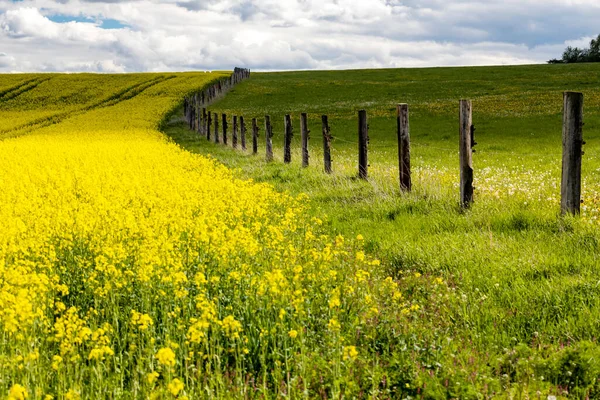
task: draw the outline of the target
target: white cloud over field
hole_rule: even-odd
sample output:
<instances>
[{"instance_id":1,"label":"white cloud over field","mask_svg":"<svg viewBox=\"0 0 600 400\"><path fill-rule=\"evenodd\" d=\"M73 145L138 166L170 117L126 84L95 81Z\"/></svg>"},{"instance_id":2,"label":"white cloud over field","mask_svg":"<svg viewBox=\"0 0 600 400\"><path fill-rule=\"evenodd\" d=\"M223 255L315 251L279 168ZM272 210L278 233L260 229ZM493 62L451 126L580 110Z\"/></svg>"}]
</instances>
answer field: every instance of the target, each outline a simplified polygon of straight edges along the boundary
<instances>
[{"instance_id":1,"label":"white cloud over field","mask_svg":"<svg viewBox=\"0 0 600 400\"><path fill-rule=\"evenodd\" d=\"M98 71L102 72L230 69L234 66L245 66L257 70L310 69L539 63L560 56L566 44L586 45L590 38L600 33L600 0L225 0L171 0L163 1L141 0L0 0L0 71Z\"/></svg>"}]
</instances>

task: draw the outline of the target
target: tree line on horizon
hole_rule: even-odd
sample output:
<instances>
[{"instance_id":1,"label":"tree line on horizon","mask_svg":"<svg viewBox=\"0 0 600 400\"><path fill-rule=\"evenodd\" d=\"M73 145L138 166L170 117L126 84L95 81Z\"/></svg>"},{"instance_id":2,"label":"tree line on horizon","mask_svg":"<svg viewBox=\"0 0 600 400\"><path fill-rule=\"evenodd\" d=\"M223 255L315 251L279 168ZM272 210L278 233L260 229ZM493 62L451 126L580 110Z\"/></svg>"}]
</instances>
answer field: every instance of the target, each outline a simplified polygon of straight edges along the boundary
<instances>
[{"instance_id":1,"label":"tree line on horizon","mask_svg":"<svg viewBox=\"0 0 600 400\"><path fill-rule=\"evenodd\" d=\"M600 33L597 38L590 41L590 47L581 49L581 48L569 46L564 51L561 59L557 59L555 58L548 61L549 64L570 63L596 62L600 62Z\"/></svg>"}]
</instances>

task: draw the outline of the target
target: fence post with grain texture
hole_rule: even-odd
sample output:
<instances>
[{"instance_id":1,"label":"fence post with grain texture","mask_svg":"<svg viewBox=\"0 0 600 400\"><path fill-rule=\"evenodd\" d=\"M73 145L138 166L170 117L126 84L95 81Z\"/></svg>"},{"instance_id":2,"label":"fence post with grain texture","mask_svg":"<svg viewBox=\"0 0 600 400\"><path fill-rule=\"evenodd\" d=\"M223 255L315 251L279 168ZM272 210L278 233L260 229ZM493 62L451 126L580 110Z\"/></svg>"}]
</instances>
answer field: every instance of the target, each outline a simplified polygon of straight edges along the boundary
<instances>
[{"instance_id":1,"label":"fence post with grain texture","mask_svg":"<svg viewBox=\"0 0 600 400\"><path fill-rule=\"evenodd\" d=\"M256 118L252 118L252 153L257 155L258 151L258 141L259 129Z\"/></svg>"},{"instance_id":2,"label":"fence post with grain texture","mask_svg":"<svg viewBox=\"0 0 600 400\"><path fill-rule=\"evenodd\" d=\"M218 113L215 112L214 115L214 128L215 126L214 133L214 141L215 143L219 143L219 118Z\"/></svg>"},{"instance_id":3,"label":"fence post with grain texture","mask_svg":"<svg viewBox=\"0 0 600 400\"><path fill-rule=\"evenodd\" d=\"M269 162L273 160L273 156L272 137L273 136L271 123L269 115L265 115L265 129L266 151L266 156L265 158L267 162Z\"/></svg>"},{"instance_id":4,"label":"fence post with grain texture","mask_svg":"<svg viewBox=\"0 0 600 400\"><path fill-rule=\"evenodd\" d=\"M285 129L284 140L284 163L291 163L292 156L291 155L291 143L293 135L293 128L290 114L286 114L284 118L284 125Z\"/></svg>"},{"instance_id":5,"label":"fence post with grain texture","mask_svg":"<svg viewBox=\"0 0 600 400\"><path fill-rule=\"evenodd\" d=\"M308 129L307 118L307 114L302 112L300 120L301 133L302 151L302 167L309 167L309 138L310 130Z\"/></svg>"},{"instance_id":6,"label":"fence post with grain texture","mask_svg":"<svg viewBox=\"0 0 600 400\"><path fill-rule=\"evenodd\" d=\"M474 129L472 121L472 104L470 100L460 100L459 115L459 148L460 170L460 203L463 208L469 208L473 201L473 168L472 159L473 133Z\"/></svg>"},{"instance_id":7,"label":"fence post with grain texture","mask_svg":"<svg viewBox=\"0 0 600 400\"><path fill-rule=\"evenodd\" d=\"M206 128L206 138L209 142L211 138L212 119L212 114L209 110L207 113Z\"/></svg>"},{"instance_id":8,"label":"fence post with grain texture","mask_svg":"<svg viewBox=\"0 0 600 400\"><path fill-rule=\"evenodd\" d=\"M201 134L204 135L206 134L206 129L207 109L204 107L202 110L202 115L203 115L202 119L203 123L202 124L202 129Z\"/></svg>"},{"instance_id":9,"label":"fence post with grain texture","mask_svg":"<svg viewBox=\"0 0 600 400\"><path fill-rule=\"evenodd\" d=\"M242 150L246 151L246 127L243 115L239 117L240 123L240 128L241 146Z\"/></svg>"},{"instance_id":10,"label":"fence post with grain texture","mask_svg":"<svg viewBox=\"0 0 600 400\"><path fill-rule=\"evenodd\" d=\"M238 139L238 131L237 116L233 116L233 123L232 142L232 147L235 149L237 149Z\"/></svg>"},{"instance_id":11,"label":"fence post with grain texture","mask_svg":"<svg viewBox=\"0 0 600 400\"><path fill-rule=\"evenodd\" d=\"M582 93L574 92L564 92L563 97L564 108L563 115L562 146L563 146L562 163L561 196L561 213L576 215L580 213L581 193L581 185L582 147L585 142L583 140L583 111L584 97Z\"/></svg>"},{"instance_id":12,"label":"fence post with grain texture","mask_svg":"<svg viewBox=\"0 0 600 400\"><path fill-rule=\"evenodd\" d=\"M410 141L409 118L409 109L407 104L398 104L397 109L397 126L398 148L399 170L400 189L403 191L411 191L411 179L410 156Z\"/></svg>"},{"instance_id":13,"label":"fence post with grain texture","mask_svg":"<svg viewBox=\"0 0 600 400\"><path fill-rule=\"evenodd\" d=\"M360 110L358 113L358 135L359 139L358 144L359 158L359 162L358 175L360 179L368 179L368 143L369 139L368 134L368 123L366 110Z\"/></svg>"},{"instance_id":14,"label":"fence post with grain texture","mask_svg":"<svg viewBox=\"0 0 600 400\"><path fill-rule=\"evenodd\" d=\"M223 113L222 116L222 128L223 144L227 145L228 143L228 139L227 134L228 126L227 117L225 113Z\"/></svg>"},{"instance_id":15,"label":"fence post with grain texture","mask_svg":"<svg viewBox=\"0 0 600 400\"><path fill-rule=\"evenodd\" d=\"M332 138L330 132L330 128L328 124L328 119L327 115L322 115L322 123L323 145L324 165L324 169L326 173L331 174L332 170L331 161L331 142Z\"/></svg>"}]
</instances>

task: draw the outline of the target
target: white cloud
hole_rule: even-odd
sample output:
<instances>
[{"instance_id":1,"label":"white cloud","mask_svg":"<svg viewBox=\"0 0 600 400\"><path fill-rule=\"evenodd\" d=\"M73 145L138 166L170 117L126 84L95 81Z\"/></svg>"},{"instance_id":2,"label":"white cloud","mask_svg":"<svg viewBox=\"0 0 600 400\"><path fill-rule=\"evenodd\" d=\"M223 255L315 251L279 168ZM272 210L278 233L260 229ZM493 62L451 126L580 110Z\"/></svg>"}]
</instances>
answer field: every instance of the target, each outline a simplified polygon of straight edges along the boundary
<instances>
[{"instance_id":1,"label":"white cloud","mask_svg":"<svg viewBox=\"0 0 600 400\"><path fill-rule=\"evenodd\" d=\"M0 71L74 70L111 72L204 69L228 69L237 65L266 70L291 69L507 64L534 63L560 56L566 44L585 45L596 32L600 3L596 0L250 0L30 0L5 2L0 4L0 53ZM119 29L103 29L98 21L108 18L118 21L127 27ZM80 22L53 22L55 15L72 16Z\"/></svg>"}]
</instances>

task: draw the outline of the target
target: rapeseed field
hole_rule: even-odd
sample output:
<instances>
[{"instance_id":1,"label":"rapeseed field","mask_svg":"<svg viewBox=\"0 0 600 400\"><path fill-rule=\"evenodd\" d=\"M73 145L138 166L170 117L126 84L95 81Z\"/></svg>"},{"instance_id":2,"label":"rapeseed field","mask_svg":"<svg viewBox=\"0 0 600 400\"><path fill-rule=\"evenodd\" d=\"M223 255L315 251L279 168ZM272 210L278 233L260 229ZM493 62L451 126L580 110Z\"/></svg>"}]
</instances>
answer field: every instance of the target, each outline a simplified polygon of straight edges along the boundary
<instances>
[{"instance_id":1,"label":"rapeseed field","mask_svg":"<svg viewBox=\"0 0 600 400\"><path fill-rule=\"evenodd\" d=\"M398 282L380 273L379 261L365 255L362 237L328 236L319 218L306 216L305 197L277 193L271 186L239 179L212 159L185 152L157 130L161 120L190 92L225 74L178 74L166 78L138 75L131 78L133 83L153 81L131 96L122 76L85 77L96 88L89 96L63 88L63 80L78 82L79 76L45 75L42 83L2 103L2 114L28 116L3 125L6 137L0 143L0 391L10 399L165 398L206 398L356 396L367 386L377 391L380 371L375 355L408 333L406 326L423 311L416 297L449 296L451 292L441 279L414 283L421 294L408 298ZM70 105L57 111L59 120L48 115L57 96Z\"/></svg>"}]
</instances>

